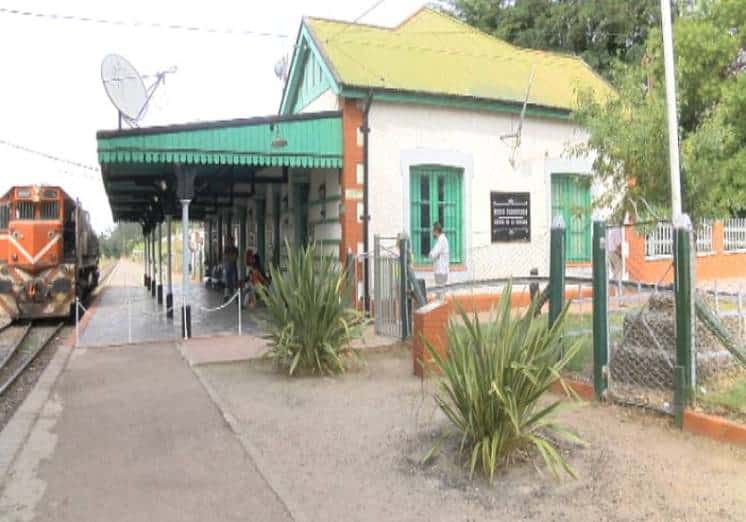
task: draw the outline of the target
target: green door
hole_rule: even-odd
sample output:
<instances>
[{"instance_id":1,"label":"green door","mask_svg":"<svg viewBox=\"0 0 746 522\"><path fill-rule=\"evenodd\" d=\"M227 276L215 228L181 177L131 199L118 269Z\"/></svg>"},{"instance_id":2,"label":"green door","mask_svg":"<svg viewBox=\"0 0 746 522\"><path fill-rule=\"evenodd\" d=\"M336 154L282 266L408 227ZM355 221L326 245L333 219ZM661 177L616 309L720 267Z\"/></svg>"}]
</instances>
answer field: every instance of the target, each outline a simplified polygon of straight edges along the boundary
<instances>
[{"instance_id":1,"label":"green door","mask_svg":"<svg viewBox=\"0 0 746 522\"><path fill-rule=\"evenodd\" d=\"M567 261L573 263L591 262L591 177L571 174L552 175L551 189L552 193L552 218L558 215L562 216L566 225Z\"/></svg>"},{"instance_id":2,"label":"green door","mask_svg":"<svg viewBox=\"0 0 746 522\"><path fill-rule=\"evenodd\" d=\"M428 256L433 244L432 227L435 222L439 222L442 226L449 243L451 263L463 263L463 232L462 169L442 166L417 166L410 169L410 222L414 259L416 264L426 264L430 262Z\"/></svg>"}]
</instances>

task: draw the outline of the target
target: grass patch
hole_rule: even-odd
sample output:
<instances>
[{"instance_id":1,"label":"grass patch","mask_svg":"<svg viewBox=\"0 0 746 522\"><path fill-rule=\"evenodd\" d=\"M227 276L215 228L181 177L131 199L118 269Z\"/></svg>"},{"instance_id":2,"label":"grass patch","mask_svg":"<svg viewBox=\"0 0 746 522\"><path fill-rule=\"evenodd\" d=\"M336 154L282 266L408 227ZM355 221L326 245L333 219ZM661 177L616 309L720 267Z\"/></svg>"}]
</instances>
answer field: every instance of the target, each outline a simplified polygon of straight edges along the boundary
<instances>
[{"instance_id":1,"label":"grass patch","mask_svg":"<svg viewBox=\"0 0 746 522\"><path fill-rule=\"evenodd\" d=\"M741 374L736 377L723 380L715 385L715 387L710 393L702 394L698 397L701 402L710 405L726 409L739 414L746 414L746 375Z\"/></svg>"}]
</instances>

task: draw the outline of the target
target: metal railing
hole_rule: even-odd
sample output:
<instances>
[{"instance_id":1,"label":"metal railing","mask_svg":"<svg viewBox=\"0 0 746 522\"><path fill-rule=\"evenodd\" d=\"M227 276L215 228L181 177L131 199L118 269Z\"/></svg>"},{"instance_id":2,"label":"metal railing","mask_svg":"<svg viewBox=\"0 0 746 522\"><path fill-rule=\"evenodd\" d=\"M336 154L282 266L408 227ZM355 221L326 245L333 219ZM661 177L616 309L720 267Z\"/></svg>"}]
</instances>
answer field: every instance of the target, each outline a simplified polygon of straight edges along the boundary
<instances>
[{"instance_id":1,"label":"metal railing","mask_svg":"<svg viewBox=\"0 0 746 522\"><path fill-rule=\"evenodd\" d=\"M673 240L674 234L672 223L657 223L654 230L648 233L645 240L645 255L647 258L666 257L671 257L673 254Z\"/></svg>"},{"instance_id":2,"label":"metal railing","mask_svg":"<svg viewBox=\"0 0 746 522\"><path fill-rule=\"evenodd\" d=\"M704 220L697 226L696 235L696 249L697 253L708 253L713 252L714 248L713 241L713 225L711 220Z\"/></svg>"},{"instance_id":3,"label":"metal railing","mask_svg":"<svg viewBox=\"0 0 746 522\"><path fill-rule=\"evenodd\" d=\"M725 251L741 251L746 250L746 218L735 218L724 221L724 247Z\"/></svg>"}]
</instances>

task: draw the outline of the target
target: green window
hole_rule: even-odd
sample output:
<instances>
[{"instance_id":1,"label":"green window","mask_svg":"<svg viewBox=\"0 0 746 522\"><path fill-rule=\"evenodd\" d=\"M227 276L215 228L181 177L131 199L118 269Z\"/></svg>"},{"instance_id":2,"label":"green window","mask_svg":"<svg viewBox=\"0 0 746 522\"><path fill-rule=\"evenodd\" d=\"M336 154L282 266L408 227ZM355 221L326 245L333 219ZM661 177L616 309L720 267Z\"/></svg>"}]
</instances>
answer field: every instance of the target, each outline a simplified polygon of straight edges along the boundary
<instances>
[{"instance_id":1,"label":"green window","mask_svg":"<svg viewBox=\"0 0 746 522\"><path fill-rule=\"evenodd\" d=\"M570 174L554 174L552 178L552 216L562 215L566 228L566 238L567 260L572 263L583 263L591 261L591 214L592 210L590 177Z\"/></svg>"},{"instance_id":2,"label":"green window","mask_svg":"<svg viewBox=\"0 0 746 522\"><path fill-rule=\"evenodd\" d=\"M428 255L433 245L432 226L435 222L441 223L449 243L451 264L463 262L463 190L462 186L463 170L455 168L429 165L412 167L410 171L410 206L412 246L415 264L426 264L430 262Z\"/></svg>"}]
</instances>

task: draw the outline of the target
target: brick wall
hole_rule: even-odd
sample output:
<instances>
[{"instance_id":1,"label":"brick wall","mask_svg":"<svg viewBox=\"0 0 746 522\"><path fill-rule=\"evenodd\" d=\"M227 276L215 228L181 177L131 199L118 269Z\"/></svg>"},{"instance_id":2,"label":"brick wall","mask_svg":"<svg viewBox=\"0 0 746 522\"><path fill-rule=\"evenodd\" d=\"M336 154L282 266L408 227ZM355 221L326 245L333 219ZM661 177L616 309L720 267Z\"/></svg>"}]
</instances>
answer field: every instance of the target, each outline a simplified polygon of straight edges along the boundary
<instances>
[{"instance_id":1,"label":"brick wall","mask_svg":"<svg viewBox=\"0 0 746 522\"><path fill-rule=\"evenodd\" d=\"M447 356L447 336L446 332L449 318L452 314L456 313L459 307L468 313L490 312L500 302L502 294L465 294L450 297L445 301L434 301L416 311L414 315L413 342L412 356L414 374L422 378L427 371L433 371L432 359L427 347L428 341L435 351L443 357ZM530 304L531 300L530 294L525 291L511 293L511 307L518 308L525 308ZM565 293L566 299L573 299L578 297L579 292L577 288L568 288ZM590 286L582 289L582 297L592 297L592 291Z\"/></svg>"},{"instance_id":2,"label":"brick wall","mask_svg":"<svg viewBox=\"0 0 746 522\"><path fill-rule=\"evenodd\" d=\"M712 251L696 255L695 263L696 269L696 280L701 281L709 281L718 279L741 278L746 278L746 252L726 252L724 245L724 226L721 221L717 221L713 223L712 238ZM627 259L627 270L631 280L649 283L671 284L674 276L672 265L673 261L672 257L647 259L645 255L645 236L637 233L630 226L626 231L626 239L629 245L629 255Z\"/></svg>"}]
</instances>

